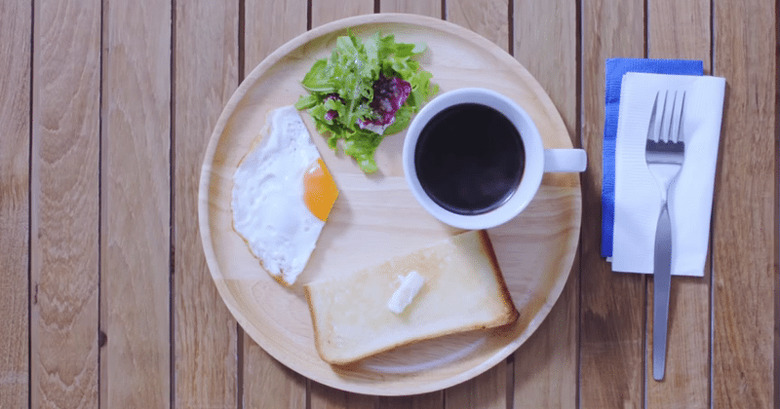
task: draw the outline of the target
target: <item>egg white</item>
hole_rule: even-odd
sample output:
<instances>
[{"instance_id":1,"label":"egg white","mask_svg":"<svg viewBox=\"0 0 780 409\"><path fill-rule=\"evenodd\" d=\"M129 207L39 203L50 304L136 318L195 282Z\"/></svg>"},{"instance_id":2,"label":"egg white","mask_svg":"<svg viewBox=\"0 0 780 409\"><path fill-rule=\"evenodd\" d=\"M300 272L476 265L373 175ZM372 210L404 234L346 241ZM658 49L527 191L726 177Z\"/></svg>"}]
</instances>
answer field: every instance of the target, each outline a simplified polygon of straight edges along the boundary
<instances>
[{"instance_id":1,"label":"egg white","mask_svg":"<svg viewBox=\"0 0 780 409\"><path fill-rule=\"evenodd\" d=\"M306 265L324 225L322 221L312 214L304 202L304 173L320 156L297 110L291 105L271 111L266 128L261 132L262 138L240 163L235 173L232 195L233 227L244 238L252 252L260 261L263 267L274 277L289 285L293 284Z\"/></svg>"}]
</instances>

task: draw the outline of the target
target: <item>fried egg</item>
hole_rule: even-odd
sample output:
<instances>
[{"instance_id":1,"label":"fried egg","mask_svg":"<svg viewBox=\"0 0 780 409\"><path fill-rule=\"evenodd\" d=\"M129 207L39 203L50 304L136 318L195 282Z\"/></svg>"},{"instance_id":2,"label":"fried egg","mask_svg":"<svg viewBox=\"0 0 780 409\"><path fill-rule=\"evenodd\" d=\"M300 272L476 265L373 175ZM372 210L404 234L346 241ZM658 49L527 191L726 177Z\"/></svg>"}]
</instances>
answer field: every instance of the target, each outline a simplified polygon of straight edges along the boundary
<instances>
[{"instance_id":1,"label":"fried egg","mask_svg":"<svg viewBox=\"0 0 780 409\"><path fill-rule=\"evenodd\" d=\"M269 274L284 284L289 285L293 284L306 265L338 195L338 189L310 136L297 110L292 105L272 110L261 133L261 139L256 145L241 161L233 177L234 184L232 192L233 227L245 241L254 255Z\"/></svg>"}]
</instances>

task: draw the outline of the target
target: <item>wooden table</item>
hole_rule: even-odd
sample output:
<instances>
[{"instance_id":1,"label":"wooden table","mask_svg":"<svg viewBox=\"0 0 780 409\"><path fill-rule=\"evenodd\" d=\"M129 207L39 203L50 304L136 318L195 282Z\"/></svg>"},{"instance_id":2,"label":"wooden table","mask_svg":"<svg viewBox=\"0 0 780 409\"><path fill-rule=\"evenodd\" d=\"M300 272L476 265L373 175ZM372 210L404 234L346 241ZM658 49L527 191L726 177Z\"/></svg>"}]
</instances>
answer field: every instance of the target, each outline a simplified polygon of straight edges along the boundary
<instances>
[{"instance_id":1,"label":"wooden table","mask_svg":"<svg viewBox=\"0 0 780 409\"><path fill-rule=\"evenodd\" d=\"M778 308L778 19L775 2L687 0L502 1L484 0L192 0L186 1L12 0L0 2L0 290L0 408L42 407L349 408L659 407L777 408L779 387ZM326 387L290 371L259 348L234 321L216 291L204 259L197 224L197 191L203 152L218 115L245 74L277 47L308 29L342 17L377 12L405 12L441 17L472 30L506 49L536 77L555 102L576 145L588 149L590 169L582 176L583 214L580 248L565 291L539 330L509 358L475 379L442 391L417 396L390 398L351 394ZM674 278L671 298L670 343L666 380L656 383L651 376L652 277L614 274L599 253L605 59L612 57L658 57L702 59L706 72L728 80L714 203L710 250L704 278Z\"/></svg>"}]
</instances>

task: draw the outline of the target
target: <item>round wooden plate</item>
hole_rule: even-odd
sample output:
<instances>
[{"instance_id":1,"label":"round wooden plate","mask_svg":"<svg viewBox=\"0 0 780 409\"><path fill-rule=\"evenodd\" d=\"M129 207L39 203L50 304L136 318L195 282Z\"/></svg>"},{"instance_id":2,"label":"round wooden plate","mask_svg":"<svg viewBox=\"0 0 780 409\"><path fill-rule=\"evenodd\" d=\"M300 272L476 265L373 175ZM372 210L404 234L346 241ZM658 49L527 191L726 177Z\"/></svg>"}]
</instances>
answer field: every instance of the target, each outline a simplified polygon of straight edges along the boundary
<instances>
[{"instance_id":1,"label":"round wooden plate","mask_svg":"<svg viewBox=\"0 0 780 409\"><path fill-rule=\"evenodd\" d=\"M432 73L442 92L471 85L489 88L507 95L526 109L541 132L546 147L572 147L571 142L560 115L538 82L510 55L479 35L453 24L432 18L399 14L378 14L349 18L318 27L285 44L256 67L236 91L221 114L207 149L201 175L199 198L199 221L206 260L220 295L243 329L274 358L302 375L329 386L358 393L381 395L408 395L438 390L467 380L491 368L518 348L542 322L561 293L571 268L580 232L581 196L578 176L573 174L546 175L541 189L524 214L489 233L498 261L520 316L515 325L497 330L469 332L414 344L372 357L347 368L333 367L321 360L315 349L310 314L301 285L314 279L348 273L427 246L458 231L438 222L419 206L405 185L401 164L402 133L386 137L376 153L379 172L368 176L362 173L351 158L328 149L325 138L316 134L308 113L301 113L341 192L308 265L294 286L286 289L267 274L232 227L231 197L233 172L257 138L268 112L280 106L294 104L305 91L299 83L316 59L329 55L337 38L349 30L364 38L378 31L395 34L397 41L426 43L429 49L419 58L423 67Z\"/></svg>"}]
</instances>

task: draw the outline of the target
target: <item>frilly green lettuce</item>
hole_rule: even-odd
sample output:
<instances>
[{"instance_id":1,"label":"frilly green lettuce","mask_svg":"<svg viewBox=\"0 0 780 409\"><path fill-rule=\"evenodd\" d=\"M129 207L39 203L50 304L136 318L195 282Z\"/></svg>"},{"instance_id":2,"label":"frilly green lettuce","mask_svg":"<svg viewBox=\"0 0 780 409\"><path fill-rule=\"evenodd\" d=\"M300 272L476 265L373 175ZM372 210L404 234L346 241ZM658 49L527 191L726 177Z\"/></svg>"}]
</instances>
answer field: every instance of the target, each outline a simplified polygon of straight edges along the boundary
<instances>
[{"instance_id":1,"label":"frilly green lettuce","mask_svg":"<svg viewBox=\"0 0 780 409\"><path fill-rule=\"evenodd\" d=\"M337 38L336 45L329 58L318 59L302 80L302 85L309 93L300 97L296 104L297 109L307 109L315 122L317 131L324 135L329 134L328 145L336 151L339 147L339 140L343 140L343 151L353 157L364 172L371 173L378 169L373 154L385 136L400 132L407 127L412 117L430 97L438 92L438 86L431 82L432 74L420 68L419 64L413 57L425 51L425 44L396 43L394 35L375 33L363 42L351 32Z\"/></svg>"}]
</instances>

